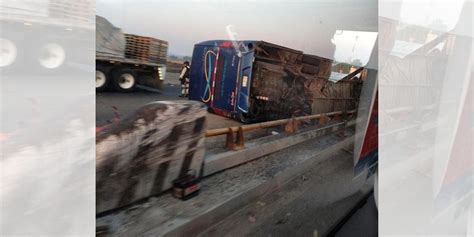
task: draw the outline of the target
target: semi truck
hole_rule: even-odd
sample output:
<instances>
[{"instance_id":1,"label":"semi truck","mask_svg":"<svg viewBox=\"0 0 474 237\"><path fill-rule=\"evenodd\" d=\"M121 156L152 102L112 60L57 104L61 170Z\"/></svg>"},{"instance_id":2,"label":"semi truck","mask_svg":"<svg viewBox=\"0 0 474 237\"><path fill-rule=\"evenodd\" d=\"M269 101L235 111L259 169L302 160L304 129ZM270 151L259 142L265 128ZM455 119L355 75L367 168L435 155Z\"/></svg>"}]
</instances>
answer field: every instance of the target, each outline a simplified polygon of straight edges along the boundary
<instances>
[{"instance_id":1,"label":"semi truck","mask_svg":"<svg viewBox=\"0 0 474 237\"><path fill-rule=\"evenodd\" d=\"M94 32L94 20L95 4L91 1L40 0L34 1L2 1L0 5L0 72L10 75L37 74L53 74L62 72L64 68L83 70L89 70L87 67L90 62L86 52L93 52L92 43L90 37ZM27 71L24 66L28 65Z\"/></svg>"},{"instance_id":2,"label":"semi truck","mask_svg":"<svg viewBox=\"0 0 474 237\"><path fill-rule=\"evenodd\" d=\"M333 60L313 55L305 54L300 51L263 41L249 40L239 41L212 40L195 44L192 59L190 77L190 99L200 101L206 104L211 112L246 123L265 121L326 112L350 110L357 108L358 100L362 86L364 68L360 67L349 73L343 74L332 71Z\"/></svg>"},{"instance_id":3,"label":"semi truck","mask_svg":"<svg viewBox=\"0 0 474 237\"><path fill-rule=\"evenodd\" d=\"M166 41L150 37L131 34L124 34L121 29L116 27L104 18L100 16L96 16L96 91L99 92L110 90L121 92L132 92L137 84L145 85L157 88L161 88L165 77L166 67L166 59L168 44Z\"/></svg>"}]
</instances>

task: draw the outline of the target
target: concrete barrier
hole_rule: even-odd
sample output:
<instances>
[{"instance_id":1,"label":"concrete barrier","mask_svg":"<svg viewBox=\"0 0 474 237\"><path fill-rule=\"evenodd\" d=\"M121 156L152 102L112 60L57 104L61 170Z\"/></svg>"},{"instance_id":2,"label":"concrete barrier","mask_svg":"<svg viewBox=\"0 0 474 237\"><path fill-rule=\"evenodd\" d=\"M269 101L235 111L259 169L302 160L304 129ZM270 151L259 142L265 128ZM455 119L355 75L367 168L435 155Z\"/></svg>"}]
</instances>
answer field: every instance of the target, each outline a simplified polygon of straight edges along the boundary
<instances>
[{"instance_id":1,"label":"concrete barrier","mask_svg":"<svg viewBox=\"0 0 474 237\"><path fill-rule=\"evenodd\" d=\"M190 169L199 174L202 166L205 151L204 146L204 135L206 128L206 110L200 102L182 101L162 102L148 103L123 120L105 129L98 134L96 140L96 212L99 213L128 205L139 200L158 194L171 187L174 179L187 173Z\"/></svg>"}]
</instances>

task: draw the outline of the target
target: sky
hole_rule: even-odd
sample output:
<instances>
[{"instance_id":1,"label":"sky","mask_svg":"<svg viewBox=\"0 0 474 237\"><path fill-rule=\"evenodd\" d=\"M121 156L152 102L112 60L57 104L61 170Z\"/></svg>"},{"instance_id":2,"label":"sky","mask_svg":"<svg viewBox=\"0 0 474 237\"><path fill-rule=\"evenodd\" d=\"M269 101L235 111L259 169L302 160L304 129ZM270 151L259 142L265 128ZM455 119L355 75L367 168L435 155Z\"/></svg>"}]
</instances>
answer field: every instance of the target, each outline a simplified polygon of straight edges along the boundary
<instances>
[{"instance_id":1,"label":"sky","mask_svg":"<svg viewBox=\"0 0 474 237\"><path fill-rule=\"evenodd\" d=\"M122 28L124 32L148 36L165 40L169 42L169 48L168 55L191 56L194 44L207 40L224 39L230 39L227 30L230 24L237 40L262 40L303 51L305 53L317 55L343 62L358 59L365 64L368 60L377 35L377 0L323 0L301 1L224 1L195 1L123 0L96 0L97 14L104 17L117 27Z\"/></svg>"}]
</instances>

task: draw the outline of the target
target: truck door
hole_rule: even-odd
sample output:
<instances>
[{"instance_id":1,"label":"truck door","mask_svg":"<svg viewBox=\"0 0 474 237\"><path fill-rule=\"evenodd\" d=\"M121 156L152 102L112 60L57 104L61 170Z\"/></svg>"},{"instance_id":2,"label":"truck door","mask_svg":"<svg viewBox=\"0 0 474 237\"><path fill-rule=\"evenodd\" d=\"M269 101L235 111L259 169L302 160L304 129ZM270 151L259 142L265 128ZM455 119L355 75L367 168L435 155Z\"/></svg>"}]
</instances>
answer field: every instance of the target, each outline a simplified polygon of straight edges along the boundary
<instances>
[{"instance_id":1,"label":"truck door","mask_svg":"<svg viewBox=\"0 0 474 237\"><path fill-rule=\"evenodd\" d=\"M248 113L250 105L249 100L250 90L252 78L252 69L254 57L254 53L255 52L251 51L244 54L241 59L240 73L240 77L238 83L239 83L238 87L237 108L238 112Z\"/></svg>"},{"instance_id":2,"label":"truck door","mask_svg":"<svg viewBox=\"0 0 474 237\"><path fill-rule=\"evenodd\" d=\"M238 69L238 59L233 49L231 48L222 48L222 47L218 49L216 60L214 63L216 67L214 72L212 76L212 89L211 108L217 113L221 112L227 114L234 110L233 102L236 85L236 80Z\"/></svg>"}]
</instances>

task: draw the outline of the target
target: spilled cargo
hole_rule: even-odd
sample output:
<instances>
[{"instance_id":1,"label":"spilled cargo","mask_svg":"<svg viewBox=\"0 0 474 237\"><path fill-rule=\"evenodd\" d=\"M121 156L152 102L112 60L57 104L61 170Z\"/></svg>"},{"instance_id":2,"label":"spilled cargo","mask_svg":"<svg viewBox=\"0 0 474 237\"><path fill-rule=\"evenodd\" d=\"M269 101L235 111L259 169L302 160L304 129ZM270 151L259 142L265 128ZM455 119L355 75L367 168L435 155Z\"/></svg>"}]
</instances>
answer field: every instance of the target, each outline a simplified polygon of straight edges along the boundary
<instances>
[{"instance_id":1,"label":"spilled cargo","mask_svg":"<svg viewBox=\"0 0 474 237\"><path fill-rule=\"evenodd\" d=\"M265 121L326 112L351 110L357 108L363 76L366 71L362 68L354 68L350 71L339 73L332 71L333 61L329 59L307 54L300 51L262 41L227 41L217 40L203 42L195 45L193 53L190 78L190 99L204 102L211 112L246 123Z\"/></svg>"}]
</instances>

